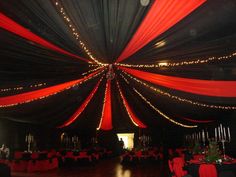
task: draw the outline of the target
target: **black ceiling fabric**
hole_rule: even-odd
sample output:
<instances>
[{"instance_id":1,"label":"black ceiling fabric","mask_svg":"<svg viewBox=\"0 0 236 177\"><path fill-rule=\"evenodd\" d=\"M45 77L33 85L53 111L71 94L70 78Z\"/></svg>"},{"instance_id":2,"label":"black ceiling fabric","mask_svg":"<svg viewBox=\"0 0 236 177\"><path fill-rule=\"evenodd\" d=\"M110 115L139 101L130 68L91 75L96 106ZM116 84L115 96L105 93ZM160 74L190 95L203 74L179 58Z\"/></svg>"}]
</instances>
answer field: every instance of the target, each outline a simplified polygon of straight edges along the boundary
<instances>
[{"instance_id":1,"label":"black ceiling fabric","mask_svg":"<svg viewBox=\"0 0 236 177\"><path fill-rule=\"evenodd\" d=\"M224 56L236 51L236 0L209 0L182 20L121 63L130 64L157 64L161 62L170 62L191 61L199 58L203 59L213 56ZM82 78L98 66L87 63L83 61L48 49L0 28L0 97L8 96L35 90ZM98 61L105 63L113 64L131 39L148 12L154 1L150 1L147 6L143 6L139 0L60 0L59 2L75 26L79 34L79 39L85 43L89 50ZM124 107L116 83L116 79L120 84L125 97L138 118L149 127L173 126L165 119L142 100L137 95L133 90L134 87L158 108L176 121L193 125L180 117L192 118L198 120L210 119L218 121L231 116L235 110L226 110L199 106L176 100L158 93L138 83L126 76L129 84L124 81L120 71L113 66L116 75L112 83L112 120L114 129L119 130L135 129ZM49 42L67 51L91 61L89 57L81 47L69 28L62 15L57 8L54 0L9 0L0 2L0 12ZM6 108L0 108L0 119L6 119L14 121L55 127L66 121L83 102L101 78L101 74L85 83L44 99ZM171 67L151 68L137 68L144 71L166 75L173 76L206 80L236 80L236 55L228 60L216 61L200 64ZM99 89L85 110L75 122L65 129L89 129L93 130L97 128L100 120L103 106L106 79L104 78ZM236 98L226 98L201 96L174 90L148 83L151 86L182 98L210 105L227 106L236 106ZM23 86L22 90L2 91L4 89ZM40 83L46 83L40 87L29 87ZM155 45L159 42L164 42L163 46Z\"/></svg>"}]
</instances>

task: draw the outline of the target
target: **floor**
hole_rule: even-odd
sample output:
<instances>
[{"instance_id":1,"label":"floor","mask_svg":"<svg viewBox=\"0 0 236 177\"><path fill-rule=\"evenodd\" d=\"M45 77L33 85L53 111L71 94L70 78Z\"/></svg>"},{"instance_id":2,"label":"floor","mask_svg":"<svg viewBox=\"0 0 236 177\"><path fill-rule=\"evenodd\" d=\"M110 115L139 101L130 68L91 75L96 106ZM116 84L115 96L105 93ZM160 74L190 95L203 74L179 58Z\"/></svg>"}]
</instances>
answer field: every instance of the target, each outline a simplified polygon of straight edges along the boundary
<instances>
[{"instance_id":1,"label":"floor","mask_svg":"<svg viewBox=\"0 0 236 177\"><path fill-rule=\"evenodd\" d=\"M121 164L119 158L115 158L113 159L108 159L99 161L97 164L93 165L86 165L73 167L61 168L56 170L40 173L12 173L12 177L167 177L168 170L167 169L166 163L148 162L144 163L130 164Z\"/></svg>"}]
</instances>

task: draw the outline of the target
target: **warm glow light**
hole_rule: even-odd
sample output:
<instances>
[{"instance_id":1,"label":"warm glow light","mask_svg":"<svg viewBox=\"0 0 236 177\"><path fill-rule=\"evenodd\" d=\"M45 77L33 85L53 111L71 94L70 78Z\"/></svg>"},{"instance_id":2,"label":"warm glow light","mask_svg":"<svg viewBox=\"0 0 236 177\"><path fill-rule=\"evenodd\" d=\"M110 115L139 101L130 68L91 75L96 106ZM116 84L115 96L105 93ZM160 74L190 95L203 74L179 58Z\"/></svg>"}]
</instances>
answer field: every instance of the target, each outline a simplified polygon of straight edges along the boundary
<instances>
[{"instance_id":1,"label":"warm glow light","mask_svg":"<svg viewBox=\"0 0 236 177\"><path fill-rule=\"evenodd\" d=\"M164 66L167 66L169 64L165 62L162 62L157 64L162 67Z\"/></svg>"},{"instance_id":2,"label":"warm glow light","mask_svg":"<svg viewBox=\"0 0 236 177\"><path fill-rule=\"evenodd\" d=\"M163 46L167 43L165 41L162 41L158 42L155 44L156 48L164 47Z\"/></svg>"},{"instance_id":3,"label":"warm glow light","mask_svg":"<svg viewBox=\"0 0 236 177\"><path fill-rule=\"evenodd\" d=\"M124 148L127 149L132 150L134 146L134 133L117 133L118 139L120 140L121 138L124 142Z\"/></svg>"}]
</instances>

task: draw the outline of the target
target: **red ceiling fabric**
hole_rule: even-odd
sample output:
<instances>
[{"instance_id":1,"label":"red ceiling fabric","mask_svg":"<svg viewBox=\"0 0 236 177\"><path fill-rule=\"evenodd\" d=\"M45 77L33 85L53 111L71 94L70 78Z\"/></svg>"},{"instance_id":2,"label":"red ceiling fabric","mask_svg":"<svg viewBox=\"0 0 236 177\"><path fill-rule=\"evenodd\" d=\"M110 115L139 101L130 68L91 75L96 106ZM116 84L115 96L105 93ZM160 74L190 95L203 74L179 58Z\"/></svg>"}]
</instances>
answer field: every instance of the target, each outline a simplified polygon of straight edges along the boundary
<instances>
[{"instance_id":1,"label":"red ceiling fabric","mask_svg":"<svg viewBox=\"0 0 236 177\"><path fill-rule=\"evenodd\" d=\"M154 39L176 24L177 23L193 11L198 7L203 4L206 0L155 0L152 6L144 19L128 44L119 57L118 56L117 62L120 62L126 59Z\"/></svg>"},{"instance_id":2,"label":"red ceiling fabric","mask_svg":"<svg viewBox=\"0 0 236 177\"><path fill-rule=\"evenodd\" d=\"M69 119L60 126L56 127L58 128L62 128L68 126L78 119L79 116L84 110L90 102L94 95L98 89L99 86L102 79L100 79L94 88L86 99L74 113Z\"/></svg>"},{"instance_id":3,"label":"red ceiling fabric","mask_svg":"<svg viewBox=\"0 0 236 177\"><path fill-rule=\"evenodd\" d=\"M137 118L137 117L129 105L123 94L121 89L118 83L117 81L117 83L120 93L122 100L128 115L129 115L129 116L131 120L134 124L135 125L141 128L147 128L147 126L141 122L139 118Z\"/></svg>"},{"instance_id":4,"label":"red ceiling fabric","mask_svg":"<svg viewBox=\"0 0 236 177\"><path fill-rule=\"evenodd\" d=\"M4 107L11 106L24 103L27 103L35 100L44 98L58 93L62 91L67 89L76 84L78 84L84 81L98 73L100 71L96 71L96 72L90 74L81 79L76 80L67 82L66 83L60 84L37 90L19 94L10 96L2 97L0 97L0 107Z\"/></svg>"},{"instance_id":5,"label":"red ceiling fabric","mask_svg":"<svg viewBox=\"0 0 236 177\"><path fill-rule=\"evenodd\" d=\"M102 113L101 120L98 128L96 129L100 130L98 129L105 130L111 130L113 128L112 125L112 113L111 96L111 80L107 80L105 94L104 103Z\"/></svg>"},{"instance_id":6,"label":"red ceiling fabric","mask_svg":"<svg viewBox=\"0 0 236 177\"><path fill-rule=\"evenodd\" d=\"M169 76L168 76L157 74L142 71L119 66L119 68L128 73L139 78L152 83L155 84L173 89L200 95L219 97L236 97L236 81L218 81L206 80L192 79Z\"/></svg>"},{"instance_id":7,"label":"red ceiling fabric","mask_svg":"<svg viewBox=\"0 0 236 177\"><path fill-rule=\"evenodd\" d=\"M186 120L188 120L186 121L197 123L210 123L216 121L214 120L196 120L188 118L182 117L180 118Z\"/></svg>"},{"instance_id":8,"label":"red ceiling fabric","mask_svg":"<svg viewBox=\"0 0 236 177\"><path fill-rule=\"evenodd\" d=\"M6 16L0 12L0 27L15 34L24 38L31 41L41 45L44 47L72 57L77 58L86 62L88 62L88 60L76 55L62 49L51 43L47 41L35 34L30 31L14 21Z\"/></svg>"}]
</instances>

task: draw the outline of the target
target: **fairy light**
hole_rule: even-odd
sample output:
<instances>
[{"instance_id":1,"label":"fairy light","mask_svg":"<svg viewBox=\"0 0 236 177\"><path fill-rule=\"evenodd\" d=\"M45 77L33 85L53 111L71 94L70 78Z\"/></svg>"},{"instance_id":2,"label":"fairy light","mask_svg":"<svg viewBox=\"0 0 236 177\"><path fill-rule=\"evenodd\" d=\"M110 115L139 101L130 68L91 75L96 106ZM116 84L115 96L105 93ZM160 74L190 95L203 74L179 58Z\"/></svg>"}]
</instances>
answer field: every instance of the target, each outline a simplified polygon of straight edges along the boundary
<instances>
[{"instance_id":1,"label":"fairy light","mask_svg":"<svg viewBox=\"0 0 236 177\"><path fill-rule=\"evenodd\" d=\"M103 63L101 62L96 59L91 53L88 48L80 38L79 38L80 36L78 32L78 31L70 18L66 13L61 3L58 3L60 2L56 0L55 3L56 7L60 10L59 11L61 14L66 23L66 24L72 32L72 34L78 42L78 43L83 50L89 57L92 60L97 64L102 66L106 66L109 64Z\"/></svg>"},{"instance_id":2,"label":"fairy light","mask_svg":"<svg viewBox=\"0 0 236 177\"><path fill-rule=\"evenodd\" d=\"M139 68L153 68L170 67L181 66L190 65L199 64L203 64L215 61L220 61L227 60L231 59L236 56L236 52L234 52L227 55L216 57L215 56L209 57L206 59L189 59L185 61L179 62L163 62L156 64L141 64L135 65L131 64L115 63L115 65L128 67ZM169 59L172 60L174 59ZM189 60L191 61L188 61Z\"/></svg>"},{"instance_id":3,"label":"fairy light","mask_svg":"<svg viewBox=\"0 0 236 177\"><path fill-rule=\"evenodd\" d=\"M23 104L29 103L37 100L41 100L53 95L55 95L66 90L68 90L73 87L83 84L83 83L96 77L104 72L104 70L100 71L102 72L99 72L96 74L86 79L84 79L84 80L74 84L73 85L61 90L57 92L55 92L51 94L46 95L41 97L29 100L22 102L12 104L4 105L0 105L0 108L2 108L16 106Z\"/></svg>"},{"instance_id":4,"label":"fairy light","mask_svg":"<svg viewBox=\"0 0 236 177\"><path fill-rule=\"evenodd\" d=\"M116 82L117 84L118 89L121 97L122 99L123 104L128 115L134 125L138 127L139 126L133 119L132 115L130 113L124 100L124 97L119 84L120 83Z\"/></svg>"},{"instance_id":5,"label":"fairy light","mask_svg":"<svg viewBox=\"0 0 236 177\"><path fill-rule=\"evenodd\" d=\"M168 116L162 112L152 104L139 92L134 88L133 89L143 100L144 101L153 109L166 119L171 122L179 126L187 128L196 128L199 126L195 125L188 125L180 123L172 119Z\"/></svg>"},{"instance_id":6,"label":"fairy light","mask_svg":"<svg viewBox=\"0 0 236 177\"><path fill-rule=\"evenodd\" d=\"M90 73L94 72L100 69L103 69L104 67L105 66L100 66L94 69L92 69L86 72L82 73L82 75L86 75Z\"/></svg>"},{"instance_id":7,"label":"fairy light","mask_svg":"<svg viewBox=\"0 0 236 177\"><path fill-rule=\"evenodd\" d=\"M80 111L79 112L75 112L72 116L72 118L71 118L64 123L63 125L59 126L58 127L58 128L62 128L68 126L74 122L77 118L85 109L90 102L94 95L97 91L101 82L104 77L103 75L96 85L92 92L86 100L85 103L84 102L80 108Z\"/></svg>"},{"instance_id":8,"label":"fairy light","mask_svg":"<svg viewBox=\"0 0 236 177\"><path fill-rule=\"evenodd\" d=\"M133 80L140 84L141 84L150 89L154 91L159 94L163 95L175 100L187 103L198 106L209 108L219 109L228 110L235 110L236 108L235 106L224 106L212 105L198 102L183 98L173 95L169 94L171 93L165 92L163 91L152 86L151 86L148 84L134 77L123 71L121 72L123 73Z\"/></svg>"},{"instance_id":9,"label":"fairy light","mask_svg":"<svg viewBox=\"0 0 236 177\"><path fill-rule=\"evenodd\" d=\"M105 108L105 104L107 96L108 85L108 81L106 84L105 95L103 101L103 105L101 117L99 125L97 128L97 130L100 130L103 119L104 112Z\"/></svg>"},{"instance_id":10,"label":"fairy light","mask_svg":"<svg viewBox=\"0 0 236 177\"><path fill-rule=\"evenodd\" d=\"M28 87L32 88L36 88L41 87L47 85L46 83L41 83L37 84L33 84L29 86L19 86L11 88L4 88L0 89L0 93L1 92L16 91L26 89Z\"/></svg>"}]
</instances>

